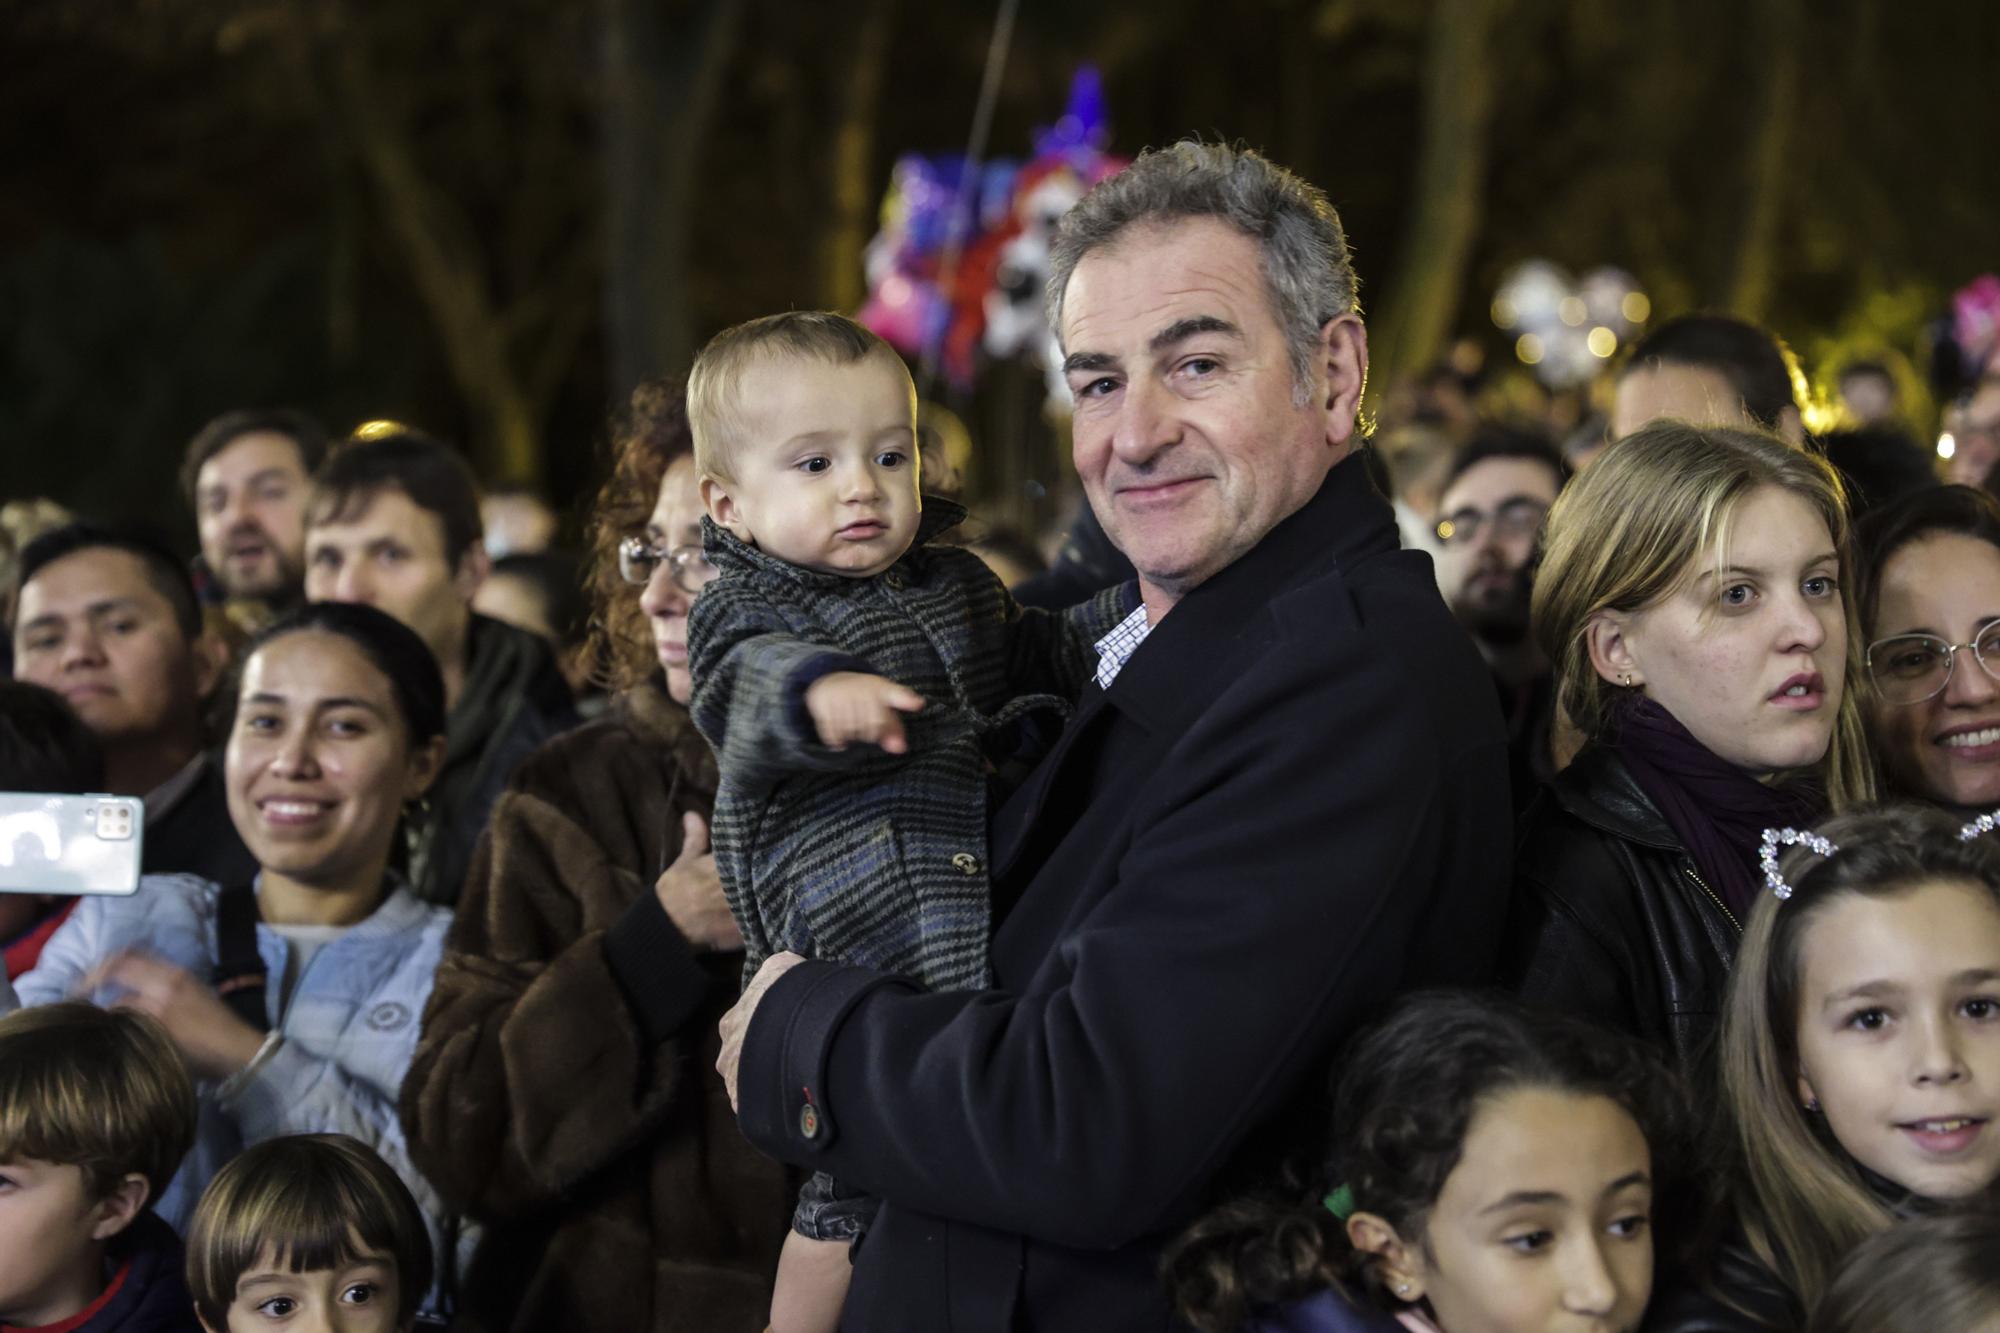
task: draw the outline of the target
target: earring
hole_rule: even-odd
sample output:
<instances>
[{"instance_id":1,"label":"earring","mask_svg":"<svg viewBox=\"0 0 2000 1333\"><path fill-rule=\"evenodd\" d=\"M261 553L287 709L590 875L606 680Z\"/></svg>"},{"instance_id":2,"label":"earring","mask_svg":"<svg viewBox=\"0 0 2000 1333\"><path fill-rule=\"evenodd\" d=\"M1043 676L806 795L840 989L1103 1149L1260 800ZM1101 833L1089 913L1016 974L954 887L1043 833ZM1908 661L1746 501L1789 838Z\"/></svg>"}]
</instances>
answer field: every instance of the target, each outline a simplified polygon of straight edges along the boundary
<instances>
[{"instance_id":1,"label":"earring","mask_svg":"<svg viewBox=\"0 0 2000 1333\"><path fill-rule=\"evenodd\" d=\"M1809 1097L1804 1104L1804 1109L1809 1113L1818 1113L1820 1109L1820 1105L1816 1097Z\"/></svg>"},{"instance_id":2,"label":"earring","mask_svg":"<svg viewBox=\"0 0 2000 1333\"><path fill-rule=\"evenodd\" d=\"M1408 1283L1399 1283L1396 1287L1397 1294L1402 1297L1408 1298L1410 1291L1410 1287Z\"/></svg>"},{"instance_id":3,"label":"earring","mask_svg":"<svg viewBox=\"0 0 2000 1333\"><path fill-rule=\"evenodd\" d=\"M1629 673L1621 673L1621 686L1627 688L1631 686L1631 678Z\"/></svg>"}]
</instances>

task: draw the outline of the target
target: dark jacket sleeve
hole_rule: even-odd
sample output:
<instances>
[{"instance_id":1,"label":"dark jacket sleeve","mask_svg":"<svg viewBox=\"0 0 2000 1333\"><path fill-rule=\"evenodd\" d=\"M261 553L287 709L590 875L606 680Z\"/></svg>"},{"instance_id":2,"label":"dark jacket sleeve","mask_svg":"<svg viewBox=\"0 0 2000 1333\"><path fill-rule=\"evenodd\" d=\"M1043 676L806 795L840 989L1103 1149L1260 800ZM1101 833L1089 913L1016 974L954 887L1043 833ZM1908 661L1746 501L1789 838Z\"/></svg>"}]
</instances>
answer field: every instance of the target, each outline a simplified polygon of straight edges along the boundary
<instances>
[{"instance_id":1,"label":"dark jacket sleeve","mask_svg":"<svg viewBox=\"0 0 2000 1333\"><path fill-rule=\"evenodd\" d=\"M517 787L502 797L477 852L425 1012L420 1042L402 1089L402 1114L413 1160L447 1197L476 1214L510 1216L547 1204L645 1138L700 1075L687 1058L700 1033L688 1030L714 980L709 964L734 973L735 957L696 956L639 878L642 868L611 863L599 843L562 806ZM631 906L607 928L583 929L583 901L629 901ZM677 829L679 812L663 805L659 815Z\"/></svg>"},{"instance_id":2,"label":"dark jacket sleeve","mask_svg":"<svg viewBox=\"0 0 2000 1333\"><path fill-rule=\"evenodd\" d=\"M1115 1246L1186 1219L1215 1170L1403 975L1418 917L1433 901L1437 850L1453 833L1505 847L1504 747L1497 738L1460 757L1496 791L1491 827L1448 828L1434 739L1435 723L1397 674L1290 648L1266 651L1180 740L1140 804L1148 813L1118 858L1114 884L1072 923L1044 967L1046 991L919 994L864 970L807 962L766 993L747 1035L740 1082L742 1124L754 1144L782 1160L820 1168L903 1207L1076 1247ZM1341 737L1343 763L1330 775L1323 738Z\"/></svg>"},{"instance_id":3,"label":"dark jacket sleeve","mask_svg":"<svg viewBox=\"0 0 2000 1333\"><path fill-rule=\"evenodd\" d=\"M821 744L803 702L803 691L814 680L833 671L874 672L874 667L828 643L816 643L802 636L751 588L726 578L708 586L690 611L689 647L693 692L689 709L697 727L715 749L723 769L737 784L759 785L801 770L841 771L881 761L882 753L870 745L835 750Z\"/></svg>"},{"instance_id":4,"label":"dark jacket sleeve","mask_svg":"<svg viewBox=\"0 0 2000 1333\"><path fill-rule=\"evenodd\" d=\"M1638 1034L1642 1026L1628 974L1613 951L1591 931L1558 891L1536 875L1522 874L1517 880L1511 904L1507 941L1502 952L1502 983L1530 1002L1558 1012L1588 1016L1594 1021L1623 1032Z\"/></svg>"},{"instance_id":5,"label":"dark jacket sleeve","mask_svg":"<svg viewBox=\"0 0 2000 1333\"><path fill-rule=\"evenodd\" d=\"M1097 670L1096 642L1110 632L1129 611L1123 585L1099 592L1077 605L1059 613L1021 605L1009 598L1008 656L1010 681L1016 691L1027 693L1053 693L1074 701Z\"/></svg>"},{"instance_id":6,"label":"dark jacket sleeve","mask_svg":"<svg viewBox=\"0 0 2000 1333\"><path fill-rule=\"evenodd\" d=\"M1645 1333L1801 1333L1806 1324L1805 1313L1792 1293L1756 1256L1739 1230L1713 1255L1705 1281L1685 1275L1663 1275L1642 1327Z\"/></svg>"}]
</instances>

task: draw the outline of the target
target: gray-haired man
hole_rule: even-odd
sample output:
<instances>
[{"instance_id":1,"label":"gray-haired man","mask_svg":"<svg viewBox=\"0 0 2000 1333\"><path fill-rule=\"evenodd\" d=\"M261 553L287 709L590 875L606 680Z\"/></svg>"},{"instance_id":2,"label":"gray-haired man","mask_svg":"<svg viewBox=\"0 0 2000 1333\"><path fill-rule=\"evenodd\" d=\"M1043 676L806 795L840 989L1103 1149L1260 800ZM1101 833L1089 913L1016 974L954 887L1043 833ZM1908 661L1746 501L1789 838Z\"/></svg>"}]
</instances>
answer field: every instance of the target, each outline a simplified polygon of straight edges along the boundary
<instances>
[{"instance_id":1,"label":"gray-haired man","mask_svg":"<svg viewBox=\"0 0 2000 1333\"><path fill-rule=\"evenodd\" d=\"M1353 456L1367 350L1339 221L1320 192L1252 153L1188 143L1145 156L1074 209L1056 243L1050 302L1076 396L1074 458L1095 513L1138 571L1139 610L1098 644L1098 674L1054 752L994 819L994 992L929 995L895 976L775 955L725 1022L722 1067L753 1143L784 1160L831 1171L886 1200L860 1252L842 1326L849 1330L1157 1330L1173 1326L1158 1271L1161 1246L1199 1213L1226 1167L1324 1074L1332 1051L1372 1009L1406 986L1485 979L1504 906L1510 832L1504 735L1482 663L1443 605L1424 557L1399 551L1394 517Z\"/></svg>"}]
</instances>

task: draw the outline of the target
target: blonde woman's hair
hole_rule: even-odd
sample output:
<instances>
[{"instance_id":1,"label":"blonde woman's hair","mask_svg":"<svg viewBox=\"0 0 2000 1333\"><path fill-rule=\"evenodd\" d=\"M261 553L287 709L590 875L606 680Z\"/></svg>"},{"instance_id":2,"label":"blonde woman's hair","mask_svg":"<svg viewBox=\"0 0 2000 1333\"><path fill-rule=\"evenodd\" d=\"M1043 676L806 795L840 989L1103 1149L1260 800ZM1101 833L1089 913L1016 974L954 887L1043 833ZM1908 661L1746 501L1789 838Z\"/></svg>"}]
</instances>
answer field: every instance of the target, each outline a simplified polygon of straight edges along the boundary
<instances>
[{"instance_id":1,"label":"blonde woman's hair","mask_svg":"<svg viewBox=\"0 0 2000 1333\"><path fill-rule=\"evenodd\" d=\"M1978 887L2000 904L2000 841L1990 836L1960 841L1958 819L1924 806L1890 806L1852 811L1825 821L1815 830L1839 849L1829 858L1798 847L1779 864L1791 897L1764 892L1753 906L1730 976L1721 1025L1719 1054L1737 1214L1758 1257L1811 1309L1837 1274L1842 1258L1860 1241L1890 1226L1895 1217L1867 1186L1857 1166L1800 1102L1798 1036L1804 966L1801 944L1809 924L1833 904L1849 896L1894 897L1939 880Z\"/></svg>"},{"instance_id":2,"label":"blonde woman's hair","mask_svg":"<svg viewBox=\"0 0 2000 1333\"><path fill-rule=\"evenodd\" d=\"M396 1270L399 1302L396 1327L408 1328L431 1284L434 1264L426 1223L408 1187L372 1148L349 1136L331 1133L279 1137L255 1144L227 1163L210 1182L196 1209L187 1236L187 1279L197 1312L211 1329L223 1329L241 1277L263 1263L301 1272L341 1268L379 1257L391 1260Z\"/></svg>"},{"instance_id":3,"label":"blonde woman's hair","mask_svg":"<svg viewBox=\"0 0 2000 1333\"><path fill-rule=\"evenodd\" d=\"M1591 661L1586 632L1594 618L1606 611L1631 613L1667 597L1700 573L1703 561L1726 550L1734 518L1743 503L1762 488L1775 487L1802 499L1824 520L1838 555L1841 605L1847 628L1844 686L1828 754L1819 767L1832 809L1873 797L1874 782L1859 697L1866 680L1859 627L1850 587L1852 567L1846 497L1838 474L1823 460L1763 433L1662 419L1617 442L1565 488L1548 515L1531 611L1533 635L1554 667L1561 710L1591 739L1603 739L1613 720L1619 689L1599 675Z\"/></svg>"},{"instance_id":4,"label":"blonde woman's hair","mask_svg":"<svg viewBox=\"0 0 2000 1333\"><path fill-rule=\"evenodd\" d=\"M159 1022L137 1012L105 1010L82 1002L64 1002L17 1011L0 1019L0 1161L33 1160L80 1167L92 1198L107 1198L127 1174L141 1174L149 1185L149 1202L159 1198L193 1141L197 1114L194 1089L179 1054Z\"/></svg>"},{"instance_id":5,"label":"blonde woman's hair","mask_svg":"<svg viewBox=\"0 0 2000 1333\"><path fill-rule=\"evenodd\" d=\"M907 368L891 346L878 335L848 317L825 311L792 311L754 319L721 331L699 351L688 378L686 407L697 467L702 476L729 480L735 453L743 444L741 381L745 371L764 358L817 361L838 366L855 364L875 355L885 357L909 380ZM915 389L911 380L910 397L914 415Z\"/></svg>"}]
</instances>

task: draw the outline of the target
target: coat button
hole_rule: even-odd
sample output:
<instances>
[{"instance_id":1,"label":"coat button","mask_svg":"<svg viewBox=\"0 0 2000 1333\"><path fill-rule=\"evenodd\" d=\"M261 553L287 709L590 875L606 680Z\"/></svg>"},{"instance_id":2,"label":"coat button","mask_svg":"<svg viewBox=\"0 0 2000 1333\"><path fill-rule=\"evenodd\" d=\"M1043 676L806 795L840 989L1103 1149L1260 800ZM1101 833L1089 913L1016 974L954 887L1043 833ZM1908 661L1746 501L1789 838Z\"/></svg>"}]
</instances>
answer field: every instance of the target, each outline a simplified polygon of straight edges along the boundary
<instances>
[{"instance_id":1,"label":"coat button","mask_svg":"<svg viewBox=\"0 0 2000 1333\"><path fill-rule=\"evenodd\" d=\"M979 858L969 853L961 852L951 858L952 865L964 874L969 876L977 874L981 868Z\"/></svg>"},{"instance_id":2,"label":"coat button","mask_svg":"<svg viewBox=\"0 0 2000 1333\"><path fill-rule=\"evenodd\" d=\"M816 1109L811 1103L807 1103L801 1109L799 1117L799 1127L803 1136L808 1139L812 1139L818 1136L820 1128L820 1122Z\"/></svg>"},{"instance_id":3,"label":"coat button","mask_svg":"<svg viewBox=\"0 0 2000 1333\"><path fill-rule=\"evenodd\" d=\"M884 574L883 578L886 585L891 591L900 591L904 589L906 580L902 572L893 568Z\"/></svg>"}]
</instances>

